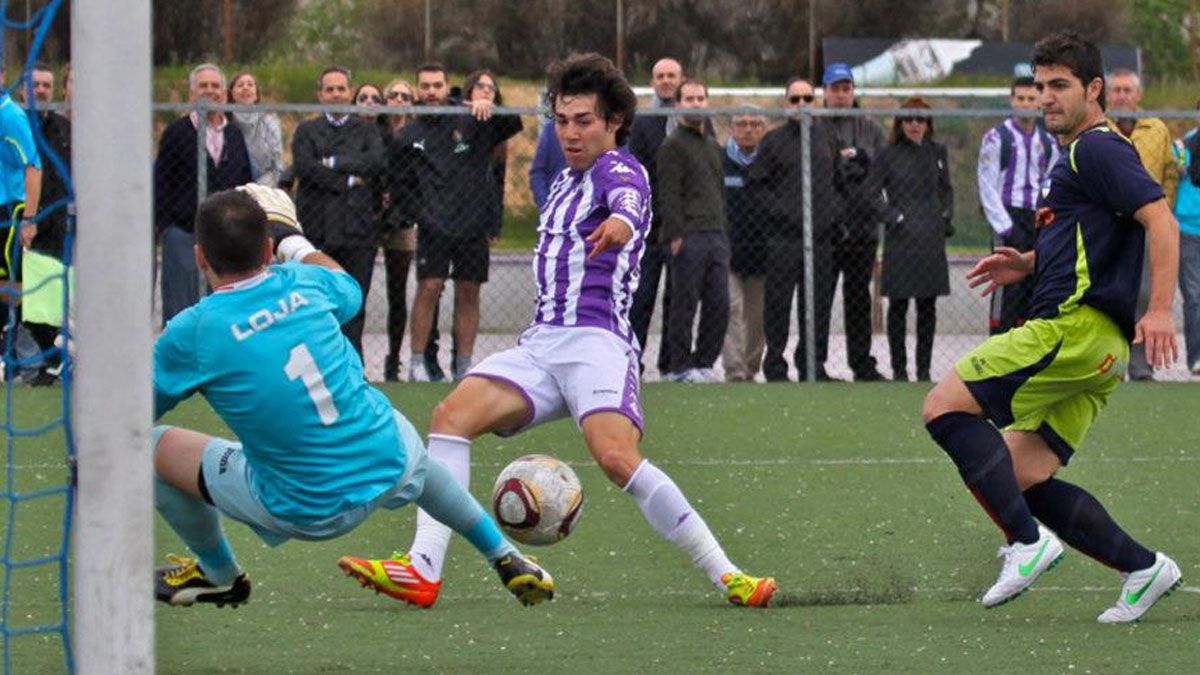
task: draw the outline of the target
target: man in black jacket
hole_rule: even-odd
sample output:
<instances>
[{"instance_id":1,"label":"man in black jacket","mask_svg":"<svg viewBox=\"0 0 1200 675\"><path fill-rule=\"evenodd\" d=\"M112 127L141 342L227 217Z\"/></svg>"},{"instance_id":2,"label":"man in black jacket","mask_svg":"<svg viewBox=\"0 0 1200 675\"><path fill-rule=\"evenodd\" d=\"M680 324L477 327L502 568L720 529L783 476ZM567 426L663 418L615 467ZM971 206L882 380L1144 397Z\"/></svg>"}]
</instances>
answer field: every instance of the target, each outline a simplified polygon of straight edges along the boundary
<instances>
[{"instance_id":1,"label":"man in black jacket","mask_svg":"<svg viewBox=\"0 0 1200 675\"><path fill-rule=\"evenodd\" d=\"M298 214L307 238L336 261L359 283L365 298L369 290L377 249L378 233L376 229L378 205L368 180L384 169L385 157L381 137L375 125L356 115L327 113L298 125L293 138L293 158L295 175L299 182L296 199ZM318 101L326 105L350 105L352 96L350 72L342 67L332 66L323 71L318 80ZM366 302L357 315L342 327L361 357Z\"/></svg>"},{"instance_id":2,"label":"man in black jacket","mask_svg":"<svg viewBox=\"0 0 1200 675\"><path fill-rule=\"evenodd\" d=\"M648 332L658 294L660 278L666 269L666 257L659 233L662 225L657 200L656 155L665 138L677 125L677 118L668 115L654 116L635 116L631 126L628 147L630 151L646 169L651 179L653 220L646 241L646 248L640 264L640 280L630 309L630 319L633 330L643 351L647 348ZM668 108L675 106L675 93L683 79L683 69L678 61L670 57L659 59L652 68L653 108ZM668 315L670 291L669 275L664 292L662 318L663 329L657 366L661 374L669 373L668 352Z\"/></svg>"},{"instance_id":3,"label":"man in black jacket","mask_svg":"<svg viewBox=\"0 0 1200 675\"><path fill-rule=\"evenodd\" d=\"M195 260L194 218L197 206L197 158L199 118L195 111L174 121L163 132L154 169L155 228L162 241L161 289L163 325L176 314L199 301L201 279ZM206 194L214 194L252 181L250 163L243 135L235 124L227 124L225 113L213 111L206 115L207 180ZM226 103L226 80L217 65L206 63L195 67L189 75L189 100L195 102L204 99L214 104Z\"/></svg>"},{"instance_id":4,"label":"man in black jacket","mask_svg":"<svg viewBox=\"0 0 1200 675\"><path fill-rule=\"evenodd\" d=\"M487 195L494 194L493 151L499 145L521 131L523 122L516 116L493 116L494 102L481 96L467 102L471 115L421 115L401 129L394 140L396 147L412 147L415 160L408 164L419 193L417 260L418 287L411 314L411 349L410 381L429 381L430 368L424 357L433 324L435 307L447 278L455 280L453 335L457 353L451 370L457 380L470 369L479 321L480 285L487 281L491 244L499 234L494 213L485 202ZM418 95L425 106L447 106L448 90L444 66L432 62L418 68Z\"/></svg>"},{"instance_id":5,"label":"man in black jacket","mask_svg":"<svg viewBox=\"0 0 1200 675\"><path fill-rule=\"evenodd\" d=\"M747 199L755 202L769 223L764 304L764 332L766 351L762 366L767 381L788 381L788 364L783 354L788 341L793 297L796 301L799 337L793 360L801 381L807 379L805 318L806 314L804 266L802 183L802 162L803 141L800 120L795 115L783 125L767 133L758 148L757 157L745 172ZM813 170L811 176L813 246L815 346L816 380L828 380L823 364L827 358L829 322L828 296L820 290L827 285L831 262L829 219L833 188L829 172ZM793 78L786 87L785 107L796 115L813 101L813 87L802 78ZM818 167L830 162L829 147L818 125L812 125L811 166Z\"/></svg>"},{"instance_id":6,"label":"man in black jacket","mask_svg":"<svg viewBox=\"0 0 1200 675\"><path fill-rule=\"evenodd\" d=\"M838 208L834 215L833 238L833 270L823 291L831 306L838 275L842 276L843 309L848 364L856 381L877 381L883 379L870 352L872 339L870 284L873 274L879 237L879 195L871 178L874 159L885 143L885 134L879 124L867 116L820 117L818 126L823 129L831 151L828 163L813 163L813 174L832 171ZM852 71L845 63L835 63L827 68L823 77L826 108L845 109L855 107L855 92Z\"/></svg>"},{"instance_id":7,"label":"man in black jacket","mask_svg":"<svg viewBox=\"0 0 1200 675\"><path fill-rule=\"evenodd\" d=\"M723 162L720 147L705 129L706 116L680 115L678 126L661 145L656 160L658 209L663 227L659 238L666 246L672 283L669 290L672 308L667 346L669 363L666 380L691 382L717 382L713 366L721 351L729 318L729 248L723 186ZM676 93L677 107L689 110L708 108L708 88L702 81L689 79L682 83ZM694 348L692 342L692 329L698 304L701 309L699 327Z\"/></svg>"}]
</instances>

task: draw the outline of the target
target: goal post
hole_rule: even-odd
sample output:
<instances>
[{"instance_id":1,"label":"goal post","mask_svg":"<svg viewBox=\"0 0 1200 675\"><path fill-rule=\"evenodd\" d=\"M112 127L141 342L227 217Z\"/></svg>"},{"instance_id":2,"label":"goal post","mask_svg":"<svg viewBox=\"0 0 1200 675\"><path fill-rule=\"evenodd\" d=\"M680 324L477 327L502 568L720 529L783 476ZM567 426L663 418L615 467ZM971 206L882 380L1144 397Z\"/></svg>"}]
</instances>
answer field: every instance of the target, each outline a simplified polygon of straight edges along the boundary
<instances>
[{"instance_id":1,"label":"goal post","mask_svg":"<svg viewBox=\"0 0 1200 675\"><path fill-rule=\"evenodd\" d=\"M154 669L152 570L153 535L151 431L152 403L152 250L151 5L150 0L77 0L71 3L71 40L74 77L72 119L72 172L76 193L76 356L73 415L78 478L74 541L74 660L79 674L152 673Z\"/></svg>"}]
</instances>

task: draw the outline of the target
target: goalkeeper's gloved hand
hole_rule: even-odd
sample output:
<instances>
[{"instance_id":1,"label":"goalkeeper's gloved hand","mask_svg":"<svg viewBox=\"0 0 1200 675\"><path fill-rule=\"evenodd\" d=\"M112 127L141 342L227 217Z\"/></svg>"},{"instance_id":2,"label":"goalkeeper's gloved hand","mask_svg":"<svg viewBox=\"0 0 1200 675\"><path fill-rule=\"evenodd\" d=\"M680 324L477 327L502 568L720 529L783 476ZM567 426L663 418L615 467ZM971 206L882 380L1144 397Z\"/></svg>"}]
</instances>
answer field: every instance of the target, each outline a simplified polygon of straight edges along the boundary
<instances>
[{"instance_id":1,"label":"goalkeeper's gloved hand","mask_svg":"<svg viewBox=\"0 0 1200 675\"><path fill-rule=\"evenodd\" d=\"M250 183L235 188L253 197L266 214L270 233L275 243L275 257L279 263L295 260L300 260L317 249L303 235L302 229L297 218L294 204L288 194L282 190L254 183Z\"/></svg>"}]
</instances>

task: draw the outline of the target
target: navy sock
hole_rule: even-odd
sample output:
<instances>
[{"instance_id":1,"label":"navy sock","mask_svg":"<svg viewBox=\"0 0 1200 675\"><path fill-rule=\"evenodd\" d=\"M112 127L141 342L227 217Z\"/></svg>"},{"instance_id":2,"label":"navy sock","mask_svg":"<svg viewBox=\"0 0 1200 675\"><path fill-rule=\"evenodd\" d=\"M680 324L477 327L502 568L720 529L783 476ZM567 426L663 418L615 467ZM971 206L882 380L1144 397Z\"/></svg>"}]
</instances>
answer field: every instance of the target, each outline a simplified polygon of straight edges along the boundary
<instances>
[{"instance_id":1,"label":"navy sock","mask_svg":"<svg viewBox=\"0 0 1200 675\"><path fill-rule=\"evenodd\" d=\"M983 417L965 412L950 412L942 415L928 423L926 427L931 436L945 451L955 463L964 482L1010 542L1034 543L1039 537L1036 523L1018 485L1009 450L1000 432Z\"/></svg>"},{"instance_id":2,"label":"navy sock","mask_svg":"<svg viewBox=\"0 0 1200 675\"><path fill-rule=\"evenodd\" d=\"M1093 495L1076 485L1052 478L1025 491L1026 502L1034 515L1068 544L1104 564L1126 573L1147 568L1154 564L1155 554L1130 537L1111 517L1103 506Z\"/></svg>"}]
</instances>

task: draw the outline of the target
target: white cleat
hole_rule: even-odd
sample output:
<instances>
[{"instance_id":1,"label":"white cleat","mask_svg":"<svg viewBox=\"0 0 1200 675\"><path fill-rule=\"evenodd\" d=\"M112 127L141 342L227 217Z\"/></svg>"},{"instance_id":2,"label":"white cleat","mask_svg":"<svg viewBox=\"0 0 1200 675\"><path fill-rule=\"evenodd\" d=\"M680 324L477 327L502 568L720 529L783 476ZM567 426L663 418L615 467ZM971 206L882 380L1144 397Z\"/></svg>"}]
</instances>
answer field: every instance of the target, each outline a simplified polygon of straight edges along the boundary
<instances>
[{"instance_id":1,"label":"white cleat","mask_svg":"<svg viewBox=\"0 0 1200 675\"><path fill-rule=\"evenodd\" d=\"M1136 621L1160 599L1168 595L1182 585L1182 574L1177 564L1163 553L1157 552L1154 564L1147 568L1123 575L1124 581L1120 594L1115 605L1104 611L1098 618L1099 622L1107 624L1126 623Z\"/></svg>"},{"instance_id":2,"label":"white cleat","mask_svg":"<svg viewBox=\"0 0 1200 675\"><path fill-rule=\"evenodd\" d=\"M999 549L999 556L1004 560L998 580L985 594L981 601L986 608L996 607L1015 598L1027 590L1041 574L1057 565L1064 556L1064 549L1061 542L1055 534L1039 524L1039 537L1037 541L1027 544L1016 542Z\"/></svg>"}]
</instances>

